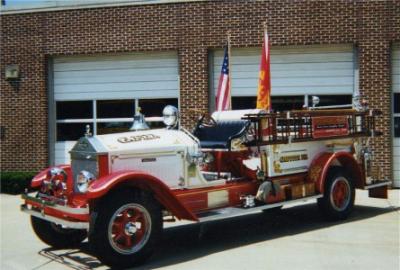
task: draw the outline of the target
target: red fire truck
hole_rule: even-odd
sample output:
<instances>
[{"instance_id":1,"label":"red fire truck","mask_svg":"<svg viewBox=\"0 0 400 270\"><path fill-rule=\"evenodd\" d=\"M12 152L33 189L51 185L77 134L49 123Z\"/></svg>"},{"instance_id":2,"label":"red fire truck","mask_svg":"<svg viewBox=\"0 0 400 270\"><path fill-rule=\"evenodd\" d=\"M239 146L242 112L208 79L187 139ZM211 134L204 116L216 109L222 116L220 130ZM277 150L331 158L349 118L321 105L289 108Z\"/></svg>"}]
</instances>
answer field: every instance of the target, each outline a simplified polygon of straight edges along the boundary
<instances>
[{"instance_id":1,"label":"red fire truck","mask_svg":"<svg viewBox=\"0 0 400 270\"><path fill-rule=\"evenodd\" d=\"M52 167L40 172L32 181L31 185L36 192L23 195L22 211L30 215L33 229L39 238L48 245L58 248L72 247L87 238L100 261L111 266L127 267L143 263L153 252L160 238L164 222L180 219L201 222L243 215L307 200L316 200L323 214L329 219L335 220L347 218L354 206L355 189L368 189L370 197L387 198L387 187L391 182L381 177L381 172L373 166L373 155L370 145L370 139L380 134L375 128L375 118L381 113L364 107L356 109L314 107L301 110L271 113L260 110L244 110L216 112L211 115L202 114L192 132L179 125L179 112L173 106L167 106L162 113L166 129L147 129L142 115L136 114L132 132L93 136L89 132L79 140L70 152L71 164Z\"/></svg>"}]
</instances>

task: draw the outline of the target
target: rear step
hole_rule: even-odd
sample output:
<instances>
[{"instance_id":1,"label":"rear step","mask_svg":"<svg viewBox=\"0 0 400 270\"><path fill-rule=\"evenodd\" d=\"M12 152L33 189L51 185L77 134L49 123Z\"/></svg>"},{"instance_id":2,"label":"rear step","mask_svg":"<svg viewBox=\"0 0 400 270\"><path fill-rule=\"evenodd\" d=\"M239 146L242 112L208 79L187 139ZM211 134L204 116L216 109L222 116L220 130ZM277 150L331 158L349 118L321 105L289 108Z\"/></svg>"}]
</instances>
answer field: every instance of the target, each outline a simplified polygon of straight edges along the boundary
<instances>
[{"instance_id":1,"label":"rear step","mask_svg":"<svg viewBox=\"0 0 400 270\"><path fill-rule=\"evenodd\" d=\"M310 196L288 201L284 201L272 204L264 205L250 208L232 207L217 209L204 212L198 215L199 221L200 222L212 221L222 219L241 216L253 213L256 213L262 210L273 208L305 201L313 199L318 199L324 196L320 194L318 195Z\"/></svg>"},{"instance_id":2,"label":"rear step","mask_svg":"<svg viewBox=\"0 0 400 270\"><path fill-rule=\"evenodd\" d=\"M391 185L392 182L387 180L385 181L376 181L369 185L364 186L364 190L368 190L369 196L369 197L374 198L387 199L388 197L388 186Z\"/></svg>"}]
</instances>

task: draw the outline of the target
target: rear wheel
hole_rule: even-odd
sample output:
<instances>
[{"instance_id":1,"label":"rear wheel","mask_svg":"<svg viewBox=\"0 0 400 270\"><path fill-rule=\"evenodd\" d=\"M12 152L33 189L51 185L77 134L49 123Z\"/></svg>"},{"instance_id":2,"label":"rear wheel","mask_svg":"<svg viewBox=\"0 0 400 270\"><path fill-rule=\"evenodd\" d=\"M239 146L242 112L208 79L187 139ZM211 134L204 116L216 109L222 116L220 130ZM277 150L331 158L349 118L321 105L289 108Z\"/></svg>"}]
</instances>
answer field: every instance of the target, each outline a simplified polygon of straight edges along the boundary
<instances>
[{"instance_id":1,"label":"rear wheel","mask_svg":"<svg viewBox=\"0 0 400 270\"><path fill-rule=\"evenodd\" d=\"M318 205L326 217L331 220L337 220L346 219L352 211L354 205L355 195L355 190L353 182L351 178L345 172L342 167L333 167L329 169L325 183L324 197L319 199L318 200Z\"/></svg>"},{"instance_id":2,"label":"rear wheel","mask_svg":"<svg viewBox=\"0 0 400 270\"><path fill-rule=\"evenodd\" d=\"M87 231L78 229L68 229L64 228L60 225L32 216L31 217L31 224L36 235L46 244L55 248L69 248L78 246L87 236Z\"/></svg>"},{"instance_id":3,"label":"rear wheel","mask_svg":"<svg viewBox=\"0 0 400 270\"><path fill-rule=\"evenodd\" d=\"M89 234L89 240L98 258L105 264L116 267L128 267L140 264L152 255L155 247L161 236L162 228L162 218L160 206L150 195L140 192L125 192L122 194L115 193L104 200L94 212L94 223Z\"/></svg>"}]
</instances>

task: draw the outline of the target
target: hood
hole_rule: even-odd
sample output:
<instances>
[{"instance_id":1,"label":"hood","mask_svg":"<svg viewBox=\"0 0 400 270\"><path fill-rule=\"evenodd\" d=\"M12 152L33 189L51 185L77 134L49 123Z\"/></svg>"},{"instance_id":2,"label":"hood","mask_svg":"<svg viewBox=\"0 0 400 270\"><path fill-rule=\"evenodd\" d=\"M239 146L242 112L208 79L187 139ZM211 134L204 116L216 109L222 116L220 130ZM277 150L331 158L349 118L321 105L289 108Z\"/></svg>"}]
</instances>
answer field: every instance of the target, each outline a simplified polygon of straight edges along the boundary
<instances>
[{"instance_id":1,"label":"hood","mask_svg":"<svg viewBox=\"0 0 400 270\"><path fill-rule=\"evenodd\" d=\"M158 151L175 151L175 150L189 147L189 152L193 152L197 151L197 142L184 132L179 130L157 129L151 130L135 131L103 135L99 135L91 137L82 137L75 145L70 152L73 155L91 154L114 153L124 153L135 152L146 153Z\"/></svg>"}]
</instances>

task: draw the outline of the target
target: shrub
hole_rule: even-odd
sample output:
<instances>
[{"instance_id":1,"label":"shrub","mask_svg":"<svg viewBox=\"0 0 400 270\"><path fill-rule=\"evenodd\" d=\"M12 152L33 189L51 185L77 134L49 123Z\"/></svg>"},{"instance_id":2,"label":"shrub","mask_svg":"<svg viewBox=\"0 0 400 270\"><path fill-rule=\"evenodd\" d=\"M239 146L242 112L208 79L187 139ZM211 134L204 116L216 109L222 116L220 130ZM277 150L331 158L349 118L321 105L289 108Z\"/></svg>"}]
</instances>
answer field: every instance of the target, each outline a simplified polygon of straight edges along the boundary
<instances>
[{"instance_id":1,"label":"shrub","mask_svg":"<svg viewBox=\"0 0 400 270\"><path fill-rule=\"evenodd\" d=\"M25 188L30 189L30 185L31 179L35 176L36 172L0 172L0 190L2 193L17 194L24 192Z\"/></svg>"}]
</instances>

